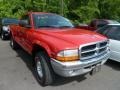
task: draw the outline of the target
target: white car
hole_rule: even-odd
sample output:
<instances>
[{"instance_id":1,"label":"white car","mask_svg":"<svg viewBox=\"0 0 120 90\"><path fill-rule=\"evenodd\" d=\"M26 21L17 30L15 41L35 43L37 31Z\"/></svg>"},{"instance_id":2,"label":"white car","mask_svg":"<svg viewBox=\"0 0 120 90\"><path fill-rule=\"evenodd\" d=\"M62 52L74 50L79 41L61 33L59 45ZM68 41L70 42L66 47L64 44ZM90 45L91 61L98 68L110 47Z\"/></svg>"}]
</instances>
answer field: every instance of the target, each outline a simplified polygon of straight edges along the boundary
<instances>
[{"instance_id":1,"label":"white car","mask_svg":"<svg viewBox=\"0 0 120 90\"><path fill-rule=\"evenodd\" d=\"M110 59L111 59L115 61L120 62L120 24L109 24L105 26L104 27L99 29L100 30L95 31L97 32L104 35L108 37L110 41L110 50L111 48Z\"/></svg>"}]
</instances>

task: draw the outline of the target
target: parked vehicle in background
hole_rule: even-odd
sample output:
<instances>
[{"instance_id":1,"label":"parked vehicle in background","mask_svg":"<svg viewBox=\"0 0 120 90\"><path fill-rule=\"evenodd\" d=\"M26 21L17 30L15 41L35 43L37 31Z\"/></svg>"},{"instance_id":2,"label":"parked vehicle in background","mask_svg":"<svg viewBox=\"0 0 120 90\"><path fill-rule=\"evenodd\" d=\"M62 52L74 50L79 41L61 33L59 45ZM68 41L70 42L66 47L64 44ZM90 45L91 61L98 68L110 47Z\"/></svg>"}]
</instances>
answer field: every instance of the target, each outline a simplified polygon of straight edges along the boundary
<instances>
[{"instance_id":1,"label":"parked vehicle in background","mask_svg":"<svg viewBox=\"0 0 120 90\"><path fill-rule=\"evenodd\" d=\"M1 19L0 20L0 31L1 39L4 40L8 38L9 38L9 25L12 24L18 24L18 20L17 19L9 18L3 18Z\"/></svg>"},{"instance_id":2,"label":"parked vehicle in background","mask_svg":"<svg viewBox=\"0 0 120 90\"><path fill-rule=\"evenodd\" d=\"M110 59L112 59L112 60L120 62L120 24L109 24L107 25L102 28L97 30L96 32L97 32L104 35L108 37L110 41L110 47L111 51L110 55Z\"/></svg>"},{"instance_id":3,"label":"parked vehicle in background","mask_svg":"<svg viewBox=\"0 0 120 90\"><path fill-rule=\"evenodd\" d=\"M93 31L95 31L100 28L108 24L118 24L120 23L114 20L100 19L96 19L94 20L93 20L89 23L91 24L86 25L88 24L81 24L76 26L76 28L81 29L85 29Z\"/></svg>"},{"instance_id":4,"label":"parked vehicle in background","mask_svg":"<svg viewBox=\"0 0 120 90\"><path fill-rule=\"evenodd\" d=\"M11 39L10 44L13 49L16 49L19 45L26 51L33 56L34 60L32 61L35 63L35 67L36 77L41 84L44 85L48 85L52 83L54 78L55 73L61 76L66 77L71 77L81 75L88 73L92 74L98 71L100 71L101 65L102 65L106 62L109 57L109 43L107 38L95 32L87 31L88 30L79 29L75 28L69 20L61 16L54 14L48 13L34 12L30 12L30 13L23 15L19 23L19 25L10 25L10 31Z\"/></svg>"},{"instance_id":5,"label":"parked vehicle in background","mask_svg":"<svg viewBox=\"0 0 120 90\"><path fill-rule=\"evenodd\" d=\"M114 20L101 19L94 19L96 20L92 20L88 26L95 30L96 30L108 24L118 24L120 23Z\"/></svg>"}]
</instances>

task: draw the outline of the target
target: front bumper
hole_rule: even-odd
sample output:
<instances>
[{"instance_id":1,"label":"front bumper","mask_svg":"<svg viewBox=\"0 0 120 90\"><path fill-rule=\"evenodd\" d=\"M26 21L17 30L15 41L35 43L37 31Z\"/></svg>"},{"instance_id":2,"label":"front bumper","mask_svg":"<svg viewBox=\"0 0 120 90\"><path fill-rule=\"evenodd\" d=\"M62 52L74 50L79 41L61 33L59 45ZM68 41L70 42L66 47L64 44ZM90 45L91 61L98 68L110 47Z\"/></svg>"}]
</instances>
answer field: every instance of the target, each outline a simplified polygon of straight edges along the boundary
<instances>
[{"instance_id":1,"label":"front bumper","mask_svg":"<svg viewBox=\"0 0 120 90\"><path fill-rule=\"evenodd\" d=\"M95 65L100 64L102 65L106 62L110 55L110 54L109 50L108 53L105 54L94 58L88 60L82 61L78 60L80 61L66 62L61 62L57 60L53 59L51 60L51 64L55 73L61 76L66 77L71 77L81 75L87 73L91 71Z\"/></svg>"}]
</instances>

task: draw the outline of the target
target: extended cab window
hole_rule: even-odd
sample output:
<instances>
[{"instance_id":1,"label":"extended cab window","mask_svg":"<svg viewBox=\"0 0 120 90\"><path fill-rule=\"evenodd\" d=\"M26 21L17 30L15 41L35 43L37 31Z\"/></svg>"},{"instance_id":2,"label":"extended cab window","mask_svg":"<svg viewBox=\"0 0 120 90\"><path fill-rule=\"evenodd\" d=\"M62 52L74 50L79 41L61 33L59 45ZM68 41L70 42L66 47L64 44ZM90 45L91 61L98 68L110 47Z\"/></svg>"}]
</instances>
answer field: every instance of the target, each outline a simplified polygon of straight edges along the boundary
<instances>
[{"instance_id":1,"label":"extended cab window","mask_svg":"<svg viewBox=\"0 0 120 90\"><path fill-rule=\"evenodd\" d=\"M64 27L73 27L72 23L67 19L61 16L53 14L35 14L33 15L34 23L35 27L38 28L51 27L57 28Z\"/></svg>"},{"instance_id":2,"label":"extended cab window","mask_svg":"<svg viewBox=\"0 0 120 90\"><path fill-rule=\"evenodd\" d=\"M116 40L120 40L120 26L113 26L106 35L108 38Z\"/></svg>"}]
</instances>

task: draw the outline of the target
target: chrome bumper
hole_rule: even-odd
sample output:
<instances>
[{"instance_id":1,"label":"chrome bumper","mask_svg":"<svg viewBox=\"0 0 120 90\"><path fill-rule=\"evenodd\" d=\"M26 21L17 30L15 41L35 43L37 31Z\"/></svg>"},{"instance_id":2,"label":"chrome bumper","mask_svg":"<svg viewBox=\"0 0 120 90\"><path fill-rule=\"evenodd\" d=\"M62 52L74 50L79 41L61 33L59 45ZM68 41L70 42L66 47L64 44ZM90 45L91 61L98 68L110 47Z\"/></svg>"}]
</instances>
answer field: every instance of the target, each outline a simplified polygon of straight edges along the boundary
<instances>
[{"instance_id":1,"label":"chrome bumper","mask_svg":"<svg viewBox=\"0 0 120 90\"><path fill-rule=\"evenodd\" d=\"M86 73L90 72L95 65L100 64L102 65L106 62L110 55L110 52L109 52L105 54L104 55L93 58L88 60L82 61L78 60L80 61L66 62L61 62L57 60L53 59L51 60L51 64L55 73L61 76L65 77L69 77L81 75Z\"/></svg>"}]
</instances>

